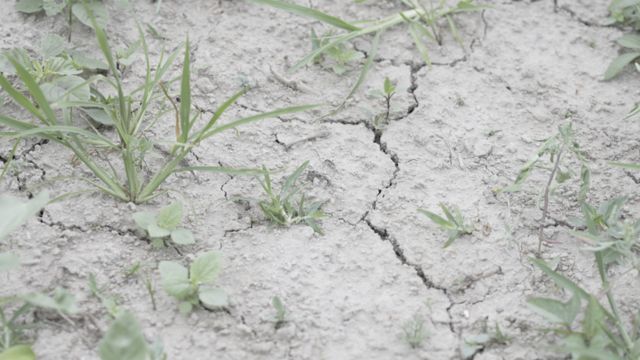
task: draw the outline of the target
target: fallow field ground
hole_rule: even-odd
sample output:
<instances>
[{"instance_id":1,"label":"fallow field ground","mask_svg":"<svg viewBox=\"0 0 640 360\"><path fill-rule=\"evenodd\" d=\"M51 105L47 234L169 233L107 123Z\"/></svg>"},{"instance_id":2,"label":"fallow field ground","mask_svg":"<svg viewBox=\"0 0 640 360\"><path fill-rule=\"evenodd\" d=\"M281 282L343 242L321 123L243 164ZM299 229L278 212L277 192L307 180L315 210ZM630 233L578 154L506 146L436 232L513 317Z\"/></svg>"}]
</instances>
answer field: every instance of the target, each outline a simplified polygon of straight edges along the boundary
<instances>
[{"instance_id":1,"label":"fallow field ground","mask_svg":"<svg viewBox=\"0 0 640 360\"><path fill-rule=\"evenodd\" d=\"M98 193L82 194L50 204L0 245L23 259L21 268L1 275L0 295L65 288L74 295L80 311L66 320L52 313L36 312L37 326L26 335L40 359L96 359L98 345L110 323L104 307L86 286L91 273L103 291L135 315L149 343L160 338L169 359L462 359L465 345L486 334L496 341L481 342L468 356L475 359L565 359L554 350L555 335L542 331L551 326L526 304L531 296L564 294L530 261L537 253L547 170L534 171L518 193L496 191L511 185L523 166L561 125L570 123L592 171L588 202L595 204L626 195L625 218L640 217L640 173L610 166L609 161L640 162L639 121L624 118L640 97L638 74L631 67L614 80L603 81L603 71L620 50L615 41L625 30L606 25L609 0L586 0L495 0L479 2L491 8L455 17L464 48L445 30L443 46L429 45L432 65L426 65L406 31L401 26L384 33L367 79L340 112L330 113L324 108L267 119L225 132L194 149L185 160L190 166L213 164L242 168L268 167L276 184L308 159L309 165L299 180L303 189L324 204L323 235L302 224L285 228L268 223L258 204L264 191L254 176L183 172L168 178L165 187L173 190L139 206ZM159 56L162 47L175 51L190 37L192 104L208 114L244 85L252 87L225 116L238 117L299 104L340 104L356 79L362 59L346 65L346 73L339 75L323 64L311 64L292 74L286 70L310 51L310 28L323 29L317 21L247 0L165 0L160 4L139 0L127 11L110 2L107 30L112 46L120 47L138 40L137 24L151 24L161 36L147 36L151 58ZM56 143L28 137L20 143L0 191L24 199L45 189L55 197L88 188L79 178L91 176L67 149ZM542 258L601 299L604 294L592 253L584 250L585 243L572 234L572 218L580 216L575 179L554 189L543 226ZM217 283L229 295L229 306L212 312L199 307L186 316L179 312L176 301L162 290L158 270L159 261L190 262L201 252L218 249L225 261ZM45 34L68 35L66 19L18 13L13 0L2 0L0 31L2 49L22 47L32 50ZM193 232L196 243L188 246L154 249L131 217L137 211L154 211L176 200L184 203L185 217L182 225ZM348 19L378 18L401 9L400 1L294 1ZM639 272L620 266L609 269L622 318L629 323L640 309ZM473 231L443 249L448 235L416 209L437 211L439 202L458 207ZM98 56L93 30L76 22L72 28L72 44ZM387 77L396 85L387 122L374 127L373 120L387 109L384 99L375 95ZM145 75L141 56L122 73L124 85L139 83ZM423 324L424 340L412 348L405 332L414 322ZM165 113L154 130L159 137L172 132L173 113ZM274 295L282 300L287 320L275 327ZM370 38L354 40L352 48L364 58L372 48ZM6 164L14 141L0 138L0 156ZM20 116L14 105L5 99L1 112ZM145 282L156 284L152 303ZM579 171L580 165L567 155L568 166ZM140 268L133 277L126 272L137 263ZM172 71L179 75L181 52Z\"/></svg>"}]
</instances>

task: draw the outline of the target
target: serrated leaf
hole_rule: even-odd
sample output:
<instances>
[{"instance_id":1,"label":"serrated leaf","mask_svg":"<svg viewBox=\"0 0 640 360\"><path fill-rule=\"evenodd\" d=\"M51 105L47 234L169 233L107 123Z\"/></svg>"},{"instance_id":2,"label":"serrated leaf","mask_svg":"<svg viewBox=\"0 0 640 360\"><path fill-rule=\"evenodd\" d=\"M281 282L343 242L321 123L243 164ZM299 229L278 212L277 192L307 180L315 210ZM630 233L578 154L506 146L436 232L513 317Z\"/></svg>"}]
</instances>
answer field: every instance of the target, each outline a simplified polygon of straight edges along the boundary
<instances>
[{"instance_id":1,"label":"serrated leaf","mask_svg":"<svg viewBox=\"0 0 640 360\"><path fill-rule=\"evenodd\" d=\"M181 228L177 229L176 229L171 232L171 239L175 244L182 245L187 245L195 243L195 241L192 232L189 230Z\"/></svg>"},{"instance_id":2,"label":"serrated leaf","mask_svg":"<svg viewBox=\"0 0 640 360\"><path fill-rule=\"evenodd\" d=\"M228 296L225 291L219 288L201 287L199 290L199 300L202 302L203 306L209 309L215 309L224 307L228 306L229 301Z\"/></svg>"},{"instance_id":3,"label":"serrated leaf","mask_svg":"<svg viewBox=\"0 0 640 360\"><path fill-rule=\"evenodd\" d=\"M163 288L168 294L180 299L184 299L190 296L193 292L193 288L189 280L189 274L188 269L177 263L166 261L162 261L159 265L159 269L161 277L161 283Z\"/></svg>"},{"instance_id":4,"label":"serrated leaf","mask_svg":"<svg viewBox=\"0 0 640 360\"><path fill-rule=\"evenodd\" d=\"M158 226L165 229L172 230L174 229L181 223L183 215L183 208L181 203L177 202L161 209L158 214L156 218ZM166 236L170 234L164 235Z\"/></svg>"},{"instance_id":5,"label":"serrated leaf","mask_svg":"<svg viewBox=\"0 0 640 360\"><path fill-rule=\"evenodd\" d=\"M190 267L190 280L194 285L210 283L215 281L221 269L222 265L221 257L219 253L214 251L210 251L199 256L194 260Z\"/></svg>"},{"instance_id":6,"label":"serrated leaf","mask_svg":"<svg viewBox=\"0 0 640 360\"><path fill-rule=\"evenodd\" d=\"M138 323L132 314L128 311L124 311L114 320L109 329L99 344L99 354L101 360L146 360L148 353L148 346Z\"/></svg>"}]
</instances>

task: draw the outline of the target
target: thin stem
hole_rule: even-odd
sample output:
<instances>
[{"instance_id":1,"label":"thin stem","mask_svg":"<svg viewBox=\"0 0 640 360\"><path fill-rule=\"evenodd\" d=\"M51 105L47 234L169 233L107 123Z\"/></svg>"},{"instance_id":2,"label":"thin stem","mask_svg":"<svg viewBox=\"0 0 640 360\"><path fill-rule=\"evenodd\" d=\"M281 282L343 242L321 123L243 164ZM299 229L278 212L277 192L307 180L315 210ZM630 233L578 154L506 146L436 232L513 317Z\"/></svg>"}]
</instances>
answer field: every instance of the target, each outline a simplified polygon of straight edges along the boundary
<instances>
[{"instance_id":1,"label":"thin stem","mask_svg":"<svg viewBox=\"0 0 640 360\"><path fill-rule=\"evenodd\" d=\"M559 168L561 158L563 151L562 147L558 152L556 158L554 166L547 183L545 188L544 197L544 201L542 217L539 227L539 240L537 252L539 256L541 254L542 244L544 240L544 227L548 216L548 212L550 189L554 178Z\"/></svg>"}]
</instances>

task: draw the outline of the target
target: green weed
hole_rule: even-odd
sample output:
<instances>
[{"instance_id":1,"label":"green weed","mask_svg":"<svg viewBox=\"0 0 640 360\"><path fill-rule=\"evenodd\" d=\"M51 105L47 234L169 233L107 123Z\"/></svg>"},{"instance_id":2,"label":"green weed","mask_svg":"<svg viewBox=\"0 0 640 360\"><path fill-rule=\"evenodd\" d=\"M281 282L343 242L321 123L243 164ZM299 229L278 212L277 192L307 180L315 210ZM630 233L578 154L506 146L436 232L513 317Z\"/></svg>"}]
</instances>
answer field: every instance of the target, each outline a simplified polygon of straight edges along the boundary
<instances>
[{"instance_id":1,"label":"green weed","mask_svg":"<svg viewBox=\"0 0 640 360\"><path fill-rule=\"evenodd\" d=\"M640 0L612 0L608 8L610 15L608 19L608 24L616 24L630 27L634 30L640 30Z\"/></svg>"},{"instance_id":2,"label":"green weed","mask_svg":"<svg viewBox=\"0 0 640 360\"><path fill-rule=\"evenodd\" d=\"M20 12L30 14L43 12L48 16L54 16L65 13L69 29L69 41L71 36L71 29L74 19L91 28L95 28L95 25L91 18L93 13L94 20L100 27L104 28L107 24L109 18L107 10L103 3L97 0L18 0L15 5L16 10Z\"/></svg>"},{"instance_id":3,"label":"green weed","mask_svg":"<svg viewBox=\"0 0 640 360\"><path fill-rule=\"evenodd\" d=\"M428 336L427 332L425 328L425 319L421 316L416 314L413 318L405 323L403 327L403 331L404 339L411 347L415 349L421 347L423 342L425 341Z\"/></svg>"},{"instance_id":4,"label":"green weed","mask_svg":"<svg viewBox=\"0 0 640 360\"><path fill-rule=\"evenodd\" d=\"M521 190L524 184L534 170L538 168L549 170L549 177L543 192L542 218L539 227L539 232L538 253L540 253L544 237L543 231L548 215L548 209L551 195L553 191L554 185L560 185L566 183L568 180L576 177L576 171L563 165L563 155L571 155L577 160L580 165L579 175L580 181L580 187L577 195L579 203L583 203L586 199L590 188L591 178L591 172L588 161L576 140L572 125L570 123L559 126L558 131L555 135L547 139L537 151L534 157L529 161L525 165L519 172L513 184L501 189L497 189L497 192L516 192ZM546 157L548 157L550 165L544 165L543 162Z\"/></svg>"},{"instance_id":5,"label":"green weed","mask_svg":"<svg viewBox=\"0 0 640 360\"><path fill-rule=\"evenodd\" d=\"M495 326L493 330L489 329L485 320L484 329L480 334L472 335L465 338L461 348L461 354L464 359L471 359L479 352L489 347L497 345L507 345L512 338L506 336L496 322Z\"/></svg>"},{"instance_id":6,"label":"green weed","mask_svg":"<svg viewBox=\"0 0 640 360\"><path fill-rule=\"evenodd\" d=\"M295 112L307 110L315 106L296 106L245 117L220 125L218 121L227 109L247 91L242 89L219 106L212 117L200 125L198 114L192 113L190 73L190 49L188 40L185 47L180 84L180 104L175 106L175 139L167 140L149 139L147 132L160 118L148 114L149 110L158 99L158 88L167 95L164 78L177 56L177 51L170 54L161 53L158 64L152 65L142 29L138 27L146 68L144 83L128 92L122 84L122 76L116 64L116 54L112 51L105 33L92 16L98 43L109 68L110 77L96 76L85 81L92 85L99 81L113 90L109 95L103 95L96 86L91 87L91 100L76 99L72 92L82 84L67 90L59 100L51 102L46 97L42 88L28 70L12 56L7 56L28 92L28 98L13 86L4 75L0 75L0 86L10 95L14 102L28 112L39 124L16 119L6 114L0 114L0 123L11 129L0 134L6 137L15 138L36 137L50 140L66 147L93 173L96 179L83 179L101 191L123 201L138 203L146 202L162 193L159 189L168 177L182 171L202 171L236 173L259 173L254 170L231 169L218 166L182 167L181 163L189 153L203 141L221 132L242 125ZM115 130L115 139L112 132L101 133L90 124L77 118L77 108L98 110L105 114ZM170 144L170 149L161 156L167 160L158 168L151 169L146 165L145 157L158 146ZM121 160L121 168L117 169L107 158L107 154L116 154Z\"/></svg>"},{"instance_id":7,"label":"green weed","mask_svg":"<svg viewBox=\"0 0 640 360\"><path fill-rule=\"evenodd\" d=\"M274 296L272 299L272 304L276 312L275 319L275 326L274 324L275 329L278 329L283 326L286 322L286 314L287 312L285 307L281 300L278 296Z\"/></svg>"},{"instance_id":8,"label":"green weed","mask_svg":"<svg viewBox=\"0 0 640 360\"><path fill-rule=\"evenodd\" d=\"M430 1L428 6L424 6L417 0L400 0L409 9L378 20L362 20L349 22L323 12L306 7L277 0L251 0L257 3L263 4L299 15L314 19L334 27L342 32L326 38L328 41L321 42L319 38L311 36L314 44L313 50L291 68L291 72L295 71L306 65L315 61L324 54L329 54L336 51L335 49L346 49L344 45L354 39L373 35L371 47L359 76L346 97L345 101L352 96L363 82L377 54L380 38L386 31L400 24L405 24L407 31L415 43L416 47L427 64L431 63L428 47L426 40L434 41L441 46L443 42L443 22L448 27L456 41L463 44L453 17L462 13L481 11L488 7L475 4L473 0L460 0L456 5L451 7L447 5L445 0Z\"/></svg>"},{"instance_id":9,"label":"green weed","mask_svg":"<svg viewBox=\"0 0 640 360\"><path fill-rule=\"evenodd\" d=\"M148 344L137 321L131 312L127 311L122 311L114 320L102 339L99 344L99 355L101 360L166 360L167 356L164 352L160 343L152 345Z\"/></svg>"},{"instance_id":10,"label":"green weed","mask_svg":"<svg viewBox=\"0 0 640 360\"><path fill-rule=\"evenodd\" d=\"M446 219L432 212L422 209L417 210L430 218L433 222L448 233L448 238L443 247L445 248L451 245L454 241L462 236L472 234L474 229L472 226L465 224L465 221L458 207L454 206L450 210L445 204L441 203L439 205L445 215Z\"/></svg>"},{"instance_id":11,"label":"green weed","mask_svg":"<svg viewBox=\"0 0 640 360\"><path fill-rule=\"evenodd\" d=\"M260 181L264 190L268 197L268 200L263 200L259 202L259 206L266 217L272 222L282 226L288 227L300 223L305 223L313 229L315 233L323 234L322 230L317 222L326 216L321 209L323 203L318 201L309 204L305 203L305 195L301 194L296 202L292 199L297 196L302 190L295 184L308 165L307 160L290 175L285 180L280 192L274 192L269 171L263 167L263 171L264 181Z\"/></svg>"},{"instance_id":12,"label":"green weed","mask_svg":"<svg viewBox=\"0 0 640 360\"><path fill-rule=\"evenodd\" d=\"M156 214L149 212L138 212L133 214L133 218L139 228L145 230L151 240L154 247L165 247L169 238L174 245L187 245L195 243L193 235L190 230L177 227L181 224L183 216L183 207L181 203L177 202L158 210L160 211Z\"/></svg>"},{"instance_id":13,"label":"green weed","mask_svg":"<svg viewBox=\"0 0 640 360\"><path fill-rule=\"evenodd\" d=\"M212 286L217 278L222 266L221 257L217 252L212 251L203 254L199 256L193 261L188 269L178 263L167 261L160 262L159 267L163 289L170 295L180 301L179 309L182 313L187 314L191 312L194 306L201 304L206 308L211 309L218 309L228 305L228 298L226 293L222 289Z\"/></svg>"}]
</instances>

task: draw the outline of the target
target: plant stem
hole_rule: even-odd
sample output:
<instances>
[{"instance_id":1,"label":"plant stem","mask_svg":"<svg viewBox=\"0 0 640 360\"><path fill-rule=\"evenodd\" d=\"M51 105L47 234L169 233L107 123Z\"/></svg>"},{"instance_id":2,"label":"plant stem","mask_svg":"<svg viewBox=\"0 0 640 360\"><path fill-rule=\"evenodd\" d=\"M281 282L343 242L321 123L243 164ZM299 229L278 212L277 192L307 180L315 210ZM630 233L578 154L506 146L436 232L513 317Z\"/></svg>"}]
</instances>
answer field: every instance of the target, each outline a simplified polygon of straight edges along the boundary
<instances>
[{"instance_id":1,"label":"plant stem","mask_svg":"<svg viewBox=\"0 0 640 360\"><path fill-rule=\"evenodd\" d=\"M539 227L539 240L537 252L538 256L541 254L542 244L544 240L544 228L548 213L549 200L550 190L553 180L558 170L563 150L563 147L558 152L556 158L554 166L547 183L544 194L544 201L542 217Z\"/></svg>"}]
</instances>

